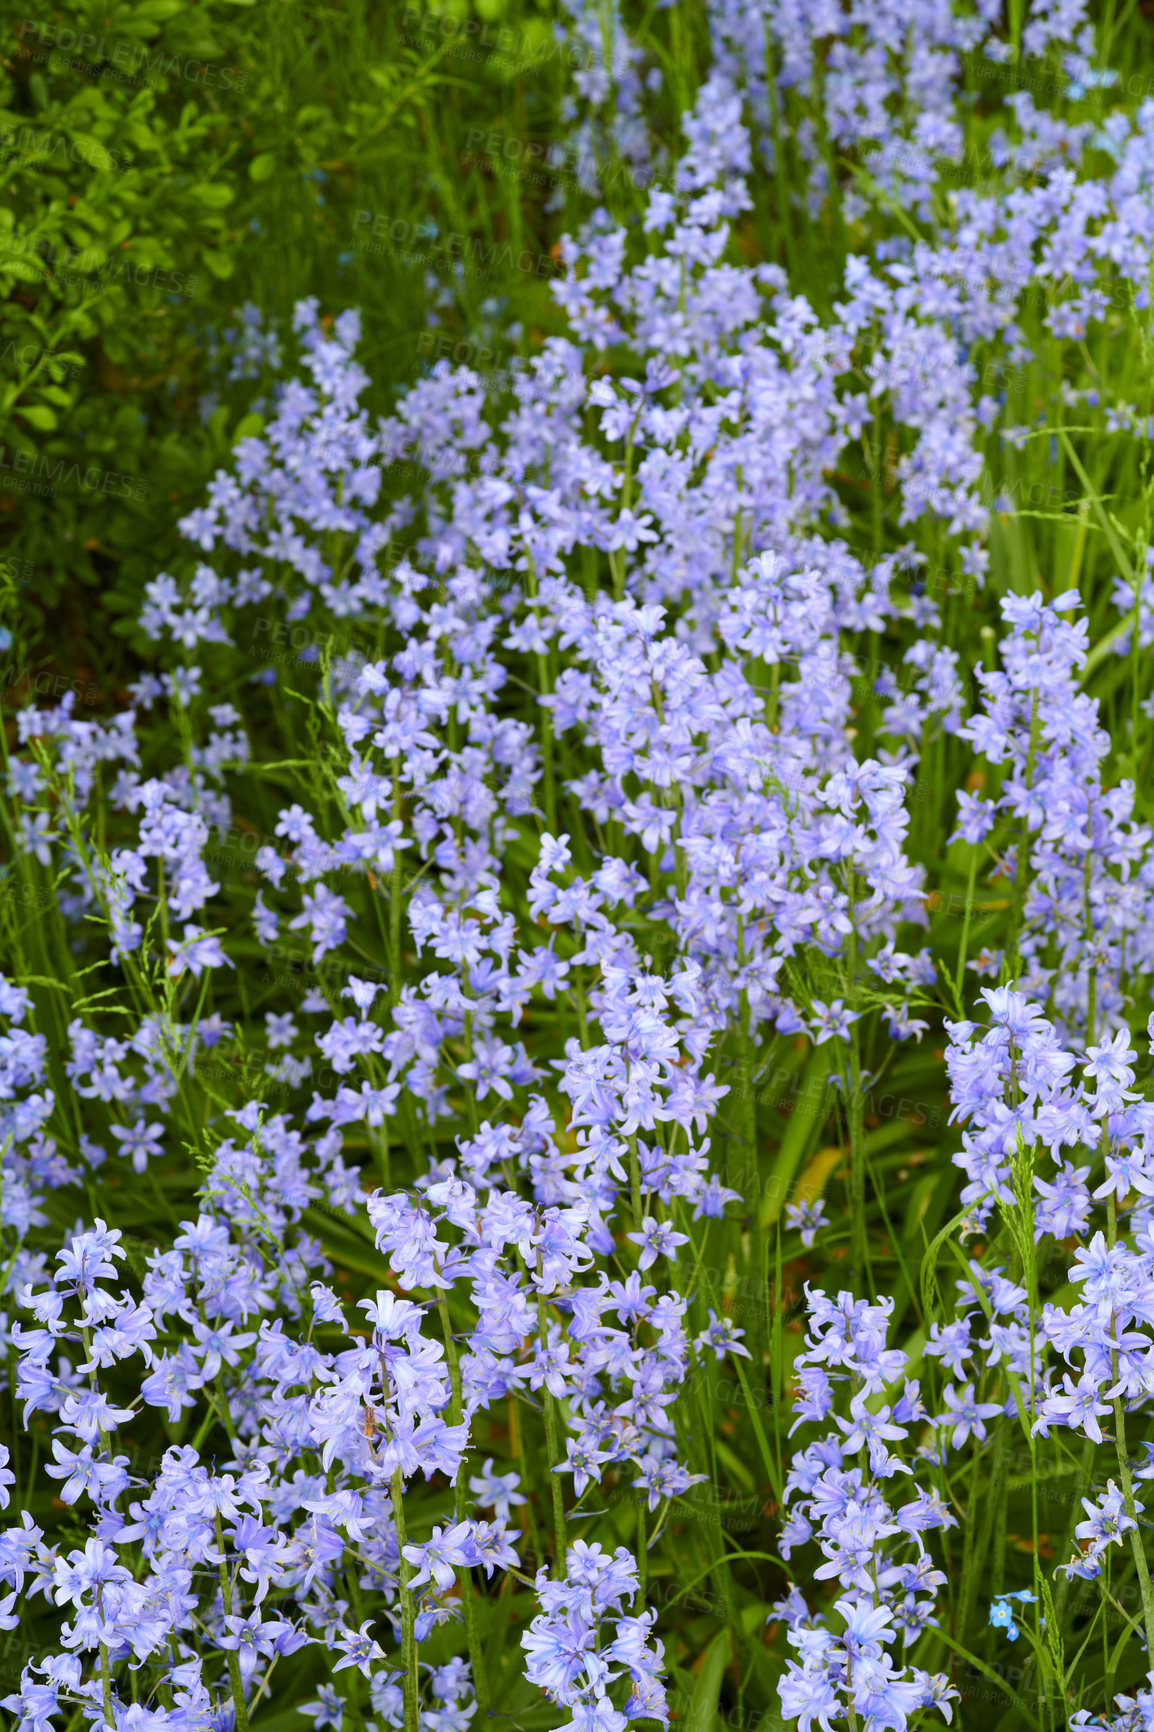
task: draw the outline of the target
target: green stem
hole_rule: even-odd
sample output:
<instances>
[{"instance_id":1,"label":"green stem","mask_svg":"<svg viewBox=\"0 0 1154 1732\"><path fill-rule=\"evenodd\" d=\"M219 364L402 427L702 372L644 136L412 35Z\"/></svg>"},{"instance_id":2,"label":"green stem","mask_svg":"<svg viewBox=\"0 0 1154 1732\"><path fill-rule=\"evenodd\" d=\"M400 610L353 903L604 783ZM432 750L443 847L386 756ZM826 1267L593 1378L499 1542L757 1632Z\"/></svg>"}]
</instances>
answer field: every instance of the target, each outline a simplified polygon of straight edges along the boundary
<instances>
[{"instance_id":1,"label":"green stem","mask_svg":"<svg viewBox=\"0 0 1154 1732\"><path fill-rule=\"evenodd\" d=\"M115 1718L112 1701L110 1664L107 1644L102 1641L100 1645L102 1693L105 1724L111 1728L115 1728Z\"/></svg>"},{"instance_id":2,"label":"green stem","mask_svg":"<svg viewBox=\"0 0 1154 1732\"><path fill-rule=\"evenodd\" d=\"M572 969L573 997L576 1005L580 1043L583 1050L589 1050L591 1043L588 1022L588 1009L583 978L583 964L574 964ZM578 936L581 935L578 922Z\"/></svg>"},{"instance_id":3,"label":"green stem","mask_svg":"<svg viewBox=\"0 0 1154 1732\"><path fill-rule=\"evenodd\" d=\"M980 1537L976 1518L981 1448L975 1435L972 1441L970 1486L960 1576L960 1590L953 1632L957 1640L965 1642L968 1622L977 1591L978 1579L975 1567L975 1551Z\"/></svg>"},{"instance_id":4,"label":"green stem","mask_svg":"<svg viewBox=\"0 0 1154 1732\"><path fill-rule=\"evenodd\" d=\"M458 1574L466 1633L478 1710L482 1716L489 1712L489 1689L477 1618L477 1609L471 1568L460 1567ZM449 1423L455 1427L463 1422L462 1383L458 1356L445 1292L442 1288L438 1293L438 1306L450 1375L451 1391L449 1406ZM458 1470L455 1488L455 1520L460 1523L466 1519L466 1482L463 1464Z\"/></svg>"},{"instance_id":5,"label":"green stem","mask_svg":"<svg viewBox=\"0 0 1154 1732\"><path fill-rule=\"evenodd\" d=\"M844 1094L849 1145L849 1192L852 1274L866 1288L873 1289L866 1220L866 1189L864 1103L861 1081L860 1023L856 1021L850 1024L848 1048L848 1075ZM847 941L847 1008L852 1011L856 1008L856 995L858 951L857 928L854 922L855 874L851 864L846 866L847 913L852 926Z\"/></svg>"},{"instance_id":6,"label":"green stem","mask_svg":"<svg viewBox=\"0 0 1154 1732\"><path fill-rule=\"evenodd\" d=\"M228 1651L228 1670L236 1722L236 1732L248 1732L249 1723L247 1705L245 1701L238 1653L235 1649ZM218 1512L215 1519L217 1545L220 1553L219 1572L222 1601L226 1617L233 1615L232 1585L229 1579L226 1558L226 1552L220 1516Z\"/></svg>"},{"instance_id":7,"label":"green stem","mask_svg":"<svg viewBox=\"0 0 1154 1732\"><path fill-rule=\"evenodd\" d=\"M524 1532L532 1551L535 1567L539 1565L544 1555L532 1498L527 1498L522 1507L525 1521ZM515 1466L524 1460L524 1452L521 1427L516 1396L511 1394L509 1402L510 1457Z\"/></svg>"},{"instance_id":8,"label":"green stem","mask_svg":"<svg viewBox=\"0 0 1154 1732\"><path fill-rule=\"evenodd\" d=\"M555 1546L554 1575L559 1580L564 1574L566 1563L566 1530L561 1476L555 1471L561 1460L555 1399L547 1386L543 1384L542 1390L549 1473L552 1495ZM548 1347L548 1331L544 1296L539 1291L537 1300L538 1310L538 1336L543 1347Z\"/></svg>"},{"instance_id":9,"label":"green stem","mask_svg":"<svg viewBox=\"0 0 1154 1732\"><path fill-rule=\"evenodd\" d=\"M873 1281L866 1221L866 1179L864 1105L861 1083L860 1037L856 1023L850 1027L850 1047L848 1117L850 1179L851 1235L854 1273L872 1291Z\"/></svg>"},{"instance_id":10,"label":"green stem","mask_svg":"<svg viewBox=\"0 0 1154 1732\"><path fill-rule=\"evenodd\" d=\"M1154 1652L1154 1592L1142 1541L1142 1529L1136 1514L1126 1440L1124 1406L1121 1396L1115 1396L1114 1402L1116 1450L1126 1509L1135 1526L1130 1531L1130 1540L1140 1587L1148 1652ZM1117 1355L1112 1353L1116 1372Z\"/></svg>"},{"instance_id":11,"label":"green stem","mask_svg":"<svg viewBox=\"0 0 1154 1732\"><path fill-rule=\"evenodd\" d=\"M418 1732L418 1706L419 1702L417 1645L415 1637L415 1618L412 1592L409 1586L412 1570L403 1552L407 1541L403 1507L403 1478L399 1466L393 1473L391 1484L391 1502L398 1547L402 1632L403 1714L404 1732Z\"/></svg>"},{"instance_id":12,"label":"green stem","mask_svg":"<svg viewBox=\"0 0 1154 1732\"><path fill-rule=\"evenodd\" d=\"M753 1047L748 987L743 984L738 991L737 1117L744 1146L742 1169L747 1176L743 1188L750 1205L750 1259L756 1284L755 1306L749 1331L752 1365L760 1371L764 1363L764 1320L761 1308L765 1293L765 1261L764 1230L760 1205L761 1187L758 1152L756 1100L753 1079ZM747 960L743 919L740 912L737 917L737 959L739 968L744 970Z\"/></svg>"},{"instance_id":13,"label":"green stem","mask_svg":"<svg viewBox=\"0 0 1154 1732\"><path fill-rule=\"evenodd\" d=\"M1130 1542L1140 1589L1148 1654L1154 1652L1154 1594L1142 1538L1143 1530L1136 1513L1126 1438L1124 1402L1120 1394L1113 1398L1115 1446L1126 1511L1134 1525L1129 1531ZM1118 1376L1118 1357L1116 1348L1111 1349L1112 1376L1116 1384ZM1109 1200L1110 1227L1115 1229L1113 1196ZM1116 1329L1116 1324L1112 1324L1112 1334Z\"/></svg>"},{"instance_id":14,"label":"green stem","mask_svg":"<svg viewBox=\"0 0 1154 1732\"><path fill-rule=\"evenodd\" d=\"M1006 955L1011 962L1012 977L1016 979L1021 969L1020 940L1029 871L1029 813L1022 817L1020 838L1015 853L1013 888L1013 914L1011 943L1007 946ZM1037 687L1032 699L1031 727L1024 781L1027 792L1031 788L1039 739L1040 729Z\"/></svg>"},{"instance_id":15,"label":"green stem","mask_svg":"<svg viewBox=\"0 0 1154 1732\"><path fill-rule=\"evenodd\" d=\"M1075 1528L1083 1514L1082 1501L1088 1490L1092 1473L1096 1447L1092 1439L1085 1438L1075 1488L1070 1503L1070 1513L1067 1521L1063 1546L1060 1556L1065 1561L1069 1560L1075 1549ZM1054 1593L1055 1612L1061 1624L1071 1587L1071 1578L1063 1572L1057 1583Z\"/></svg>"},{"instance_id":16,"label":"green stem","mask_svg":"<svg viewBox=\"0 0 1154 1732\"><path fill-rule=\"evenodd\" d=\"M971 855L966 896L963 915L963 925L958 960L956 979L956 992L960 1009L963 1002L963 984L968 951L968 942L973 905L979 847L975 844L971 849Z\"/></svg>"},{"instance_id":17,"label":"green stem","mask_svg":"<svg viewBox=\"0 0 1154 1732\"><path fill-rule=\"evenodd\" d=\"M550 835L558 835L552 714L547 705L539 705L538 710L540 729L546 826ZM548 695L552 690L547 653L539 651L536 656L539 695ZM529 598L535 600L538 593L537 577L532 557L527 555L527 573Z\"/></svg>"},{"instance_id":18,"label":"green stem","mask_svg":"<svg viewBox=\"0 0 1154 1732\"><path fill-rule=\"evenodd\" d=\"M398 846L394 852L391 875L389 917L390 981L390 1004L395 1007L399 1001L401 986L401 925L403 872L402 851ZM394 772L393 797L393 820L400 820L402 816L402 800L399 765Z\"/></svg>"},{"instance_id":19,"label":"green stem","mask_svg":"<svg viewBox=\"0 0 1154 1732\"><path fill-rule=\"evenodd\" d=\"M642 1231L643 1211L640 1171L636 1132L628 1138L629 1162L633 1218L635 1231Z\"/></svg>"}]
</instances>

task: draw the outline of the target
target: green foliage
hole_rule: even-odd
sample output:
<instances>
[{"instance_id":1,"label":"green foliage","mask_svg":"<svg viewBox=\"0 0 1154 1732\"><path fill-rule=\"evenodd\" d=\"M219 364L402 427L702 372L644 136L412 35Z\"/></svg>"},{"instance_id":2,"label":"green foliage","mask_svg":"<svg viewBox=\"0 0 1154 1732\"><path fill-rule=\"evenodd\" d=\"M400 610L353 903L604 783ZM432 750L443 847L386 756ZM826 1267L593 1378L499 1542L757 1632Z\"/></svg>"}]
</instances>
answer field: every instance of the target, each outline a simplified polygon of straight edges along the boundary
<instances>
[{"instance_id":1,"label":"green foliage","mask_svg":"<svg viewBox=\"0 0 1154 1732\"><path fill-rule=\"evenodd\" d=\"M542 219L543 191L526 201L517 182L487 182L472 142L503 127L554 132L564 70L545 17L512 4L503 17L519 55L469 54L439 16L415 7L329 6L164 0L109 5L102 2L26 11L0 74L0 555L18 575L18 606L5 612L31 665L81 671L107 693L122 687L145 646L133 629L142 585L168 564L187 566L190 552L175 528L238 437L253 386L239 390L226 379L225 338L243 301L284 322L297 298L314 293L330 315L348 304L363 308L379 413L429 365L435 351L421 347L432 277L460 288L446 335L483 370L507 359L481 331L484 299L505 296L528 334L555 320L544 275L562 218ZM479 264L458 272L464 236Z\"/></svg>"}]
</instances>

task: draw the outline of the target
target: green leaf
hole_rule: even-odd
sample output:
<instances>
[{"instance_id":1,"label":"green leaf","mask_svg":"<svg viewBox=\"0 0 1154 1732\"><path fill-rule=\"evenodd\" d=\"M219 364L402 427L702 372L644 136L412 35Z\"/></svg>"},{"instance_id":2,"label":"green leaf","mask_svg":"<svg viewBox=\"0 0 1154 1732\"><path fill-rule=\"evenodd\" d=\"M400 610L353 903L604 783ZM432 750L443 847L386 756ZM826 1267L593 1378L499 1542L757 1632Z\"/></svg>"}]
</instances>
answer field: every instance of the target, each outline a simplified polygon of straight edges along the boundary
<instances>
[{"instance_id":1,"label":"green leaf","mask_svg":"<svg viewBox=\"0 0 1154 1732\"><path fill-rule=\"evenodd\" d=\"M234 195L233 189L224 183L201 182L190 188L190 195L210 209L223 209L233 201Z\"/></svg>"},{"instance_id":2,"label":"green leaf","mask_svg":"<svg viewBox=\"0 0 1154 1732\"><path fill-rule=\"evenodd\" d=\"M35 985L50 988L68 993L69 989L67 984L54 977L30 974L23 974L20 981L24 985Z\"/></svg>"},{"instance_id":3,"label":"green leaf","mask_svg":"<svg viewBox=\"0 0 1154 1732\"><path fill-rule=\"evenodd\" d=\"M821 1106L825 1080L829 1067L829 1059L824 1048L815 1048L806 1063L803 1085L782 1136L770 1181L760 1205L762 1227L770 1227L782 1212L797 1169L811 1139L818 1131L825 1116Z\"/></svg>"},{"instance_id":4,"label":"green leaf","mask_svg":"<svg viewBox=\"0 0 1154 1732\"><path fill-rule=\"evenodd\" d=\"M232 276L235 267L233 259L229 255L214 249L206 249L202 256L205 267L211 274L220 280L226 280Z\"/></svg>"},{"instance_id":5,"label":"green leaf","mask_svg":"<svg viewBox=\"0 0 1154 1732\"><path fill-rule=\"evenodd\" d=\"M242 418L234 434L234 443L238 443L245 438L258 437L263 430L264 424L264 417L258 413L252 412Z\"/></svg>"},{"instance_id":6,"label":"green leaf","mask_svg":"<svg viewBox=\"0 0 1154 1732\"><path fill-rule=\"evenodd\" d=\"M1017 1694L1006 1679L942 1629L936 1629L935 1635L957 1654L965 1659L1003 1694L1013 1702L1016 1709L1037 1731L1040 1725L1039 1719L1031 1710L1024 1699Z\"/></svg>"},{"instance_id":7,"label":"green leaf","mask_svg":"<svg viewBox=\"0 0 1154 1732\"><path fill-rule=\"evenodd\" d=\"M1078 456L1065 429L1059 427L1058 435L1063 447L1089 498L1096 517L1105 533L1113 555L1132 589L1134 581L1131 563L1118 538L1112 518L1105 510L1103 502ZM1083 676L1108 652L1109 640L1104 640L1090 654L1085 665ZM1117 627L1114 635L1118 635Z\"/></svg>"},{"instance_id":8,"label":"green leaf","mask_svg":"<svg viewBox=\"0 0 1154 1732\"><path fill-rule=\"evenodd\" d=\"M936 1266L947 1239L966 1217L972 1204L959 1211L939 1230L927 1245L921 1264L920 1279L923 1315L930 1316L934 1310L934 1300L937 1287Z\"/></svg>"},{"instance_id":9,"label":"green leaf","mask_svg":"<svg viewBox=\"0 0 1154 1732\"><path fill-rule=\"evenodd\" d=\"M113 168L115 159L112 154L102 142L88 134L79 132L71 132L69 136L74 144L80 147L80 152L87 165L98 172L108 172Z\"/></svg>"},{"instance_id":10,"label":"green leaf","mask_svg":"<svg viewBox=\"0 0 1154 1732\"><path fill-rule=\"evenodd\" d=\"M20 256L9 259L4 259L0 264L0 271L12 276L21 281L29 283L41 283L44 279L44 271L33 266Z\"/></svg>"},{"instance_id":11,"label":"green leaf","mask_svg":"<svg viewBox=\"0 0 1154 1732\"><path fill-rule=\"evenodd\" d=\"M254 157L249 164L249 177L255 183L261 183L271 178L275 171L277 159L274 152L263 152Z\"/></svg>"},{"instance_id":12,"label":"green leaf","mask_svg":"<svg viewBox=\"0 0 1154 1732\"><path fill-rule=\"evenodd\" d=\"M32 426L40 431L52 431L58 426L57 416L51 408L43 404L23 406L16 411Z\"/></svg>"},{"instance_id":13,"label":"green leaf","mask_svg":"<svg viewBox=\"0 0 1154 1732\"><path fill-rule=\"evenodd\" d=\"M706 1650L683 1724L684 1732L710 1732L716 1720L722 1682L731 1651L731 1637L728 1630L723 1630L714 1637Z\"/></svg>"},{"instance_id":14,"label":"green leaf","mask_svg":"<svg viewBox=\"0 0 1154 1732\"><path fill-rule=\"evenodd\" d=\"M758 1397L751 1388L748 1371L742 1355L734 1355L734 1362L743 1391L765 1469L776 1496L780 1500L782 1493L780 1478L758 1409ZM764 1393L759 1392L761 1403L765 1402Z\"/></svg>"}]
</instances>

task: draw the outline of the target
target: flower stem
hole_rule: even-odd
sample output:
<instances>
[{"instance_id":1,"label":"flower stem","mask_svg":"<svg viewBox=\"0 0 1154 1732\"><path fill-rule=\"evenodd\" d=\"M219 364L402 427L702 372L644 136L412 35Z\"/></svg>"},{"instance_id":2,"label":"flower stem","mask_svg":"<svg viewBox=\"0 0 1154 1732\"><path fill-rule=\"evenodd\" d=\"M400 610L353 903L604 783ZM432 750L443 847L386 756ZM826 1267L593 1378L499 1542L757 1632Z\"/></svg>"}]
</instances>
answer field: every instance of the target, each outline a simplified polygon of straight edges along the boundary
<instances>
[{"instance_id":1,"label":"flower stem","mask_svg":"<svg viewBox=\"0 0 1154 1732\"><path fill-rule=\"evenodd\" d=\"M559 1580L564 1574L566 1563L566 1532L562 1486L559 1474L555 1471L560 1461L560 1453L555 1399L546 1384L542 1388L549 1474L552 1492L555 1548L554 1575ZM538 1334L543 1347L549 1345L544 1296L538 1292Z\"/></svg>"},{"instance_id":2,"label":"flower stem","mask_svg":"<svg viewBox=\"0 0 1154 1732\"><path fill-rule=\"evenodd\" d=\"M413 1597L409 1584L412 1572L410 1564L403 1554L407 1542L403 1506L403 1478L399 1467L394 1470L391 1483L391 1502L398 1547L398 1569L400 1584L402 1635L403 1713L404 1732L418 1732L418 1678Z\"/></svg>"},{"instance_id":3,"label":"flower stem","mask_svg":"<svg viewBox=\"0 0 1154 1732\"><path fill-rule=\"evenodd\" d=\"M849 1143L851 1228L852 1251L854 1270L864 1292L873 1288L866 1218L866 1188L864 1107L861 1082L861 1063L858 1025L851 1024L849 1044L850 1054L847 1112Z\"/></svg>"},{"instance_id":4,"label":"flower stem","mask_svg":"<svg viewBox=\"0 0 1154 1732\"><path fill-rule=\"evenodd\" d=\"M1113 1404L1115 1417L1115 1442L1126 1510L1135 1525L1130 1531L1130 1540L1140 1587L1148 1652L1154 1652L1154 1594L1142 1539L1142 1529L1137 1518L1126 1442L1124 1406L1121 1396L1115 1396ZM1116 1352L1113 1356L1116 1363Z\"/></svg>"},{"instance_id":5,"label":"flower stem","mask_svg":"<svg viewBox=\"0 0 1154 1732\"><path fill-rule=\"evenodd\" d=\"M458 1572L466 1634L478 1710L482 1716L489 1712L489 1689L477 1618L476 1598L473 1587L472 1570L462 1566ZM444 1288L438 1291L438 1306L445 1345L452 1392L449 1405L450 1425L458 1426L463 1421L463 1399L459 1359ZM463 1465L458 1470L455 1487L455 1505L456 1521L461 1524L466 1518L466 1483Z\"/></svg>"},{"instance_id":6,"label":"flower stem","mask_svg":"<svg viewBox=\"0 0 1154 1732\"><path fill-rule=\"evenodd\" d=\"M980 851L978 845L972 845L967 890L963 914L963 925L960 944L956 976L956 994L961 1008L970 929L978 858Z\"/></svg>"},{"instance_id":7,"label":"flower stem","mask_svg":"<svg viewBox=\"0 0 1154 1732\"><path fill-rule=\"evenodd\" d=\"M873 1289L866 1218L866 1166L864 1104L861 1077L861 1049L859 1024L856 1020L850 1024L848 1047L848 1087L844 1090L849 1148L849 1192L852 1272L863 1293ZM847 939L847 1003L851 1010L855 1007L858 958L857 928L853 925ZM855 904L855 874L851 864L846 872L847 912L852 923Z\"/></svg>"},{"instance_id":8,"label":"flower stem","mask_svg":"<svg viewBox=\"0 0 1154 1732\"><path fill-rule=\"evenodd\" d=\"M636 1133L632 1133L628 1140L630 1180L631 1184L632 1209L635 1231L640 1232L642 1228L643 1210L640 1171Z\"/></svg>"},{"instance_id":9,"label":"flower stem","mask_svg":"<svg viewBox=\"0 0 1154 1732\"><path fill-rule=\"evenodd\" d=\"M399 844L394 850L390 885L389 908L389 954L390 970L389 993L390 1004L395 1007L400 1000L401 982L401 924L403 887L403 873L402 852ZM403 799L400 780L399 762L393 779L393 819L400 820L403 814Z\"/></svg>"},{"instance_id":10,"label":"flower stem","mask_svg":"<svg viewBox=\"0 0 1154 1732\"><path fill-rule=\"evenodd\" d=\"M228 1651L228 1670L236 1720L236 1732L248 1732L249 1723L238 1652L234 1649ZM221 1521L219 1512L215 1519L217 1544L220 1555L219 1573L222 1601L226 1617L233 1615L232 1587L229 1579Z\"/></svg>"},{"instance_id":11,"label":"flower stem","mask_svg":"<svg viewBox=\"0 0 1154 1732\"><path fill-rule=\"evenodd\" d=\"M1136 1512L1126 1436L1124 1402L1119 1393L1113 1399L1115 1446L1126 1512L1133 1524L1129 1531L1131 1547L1140 1589L1148 1654L1154 1652L1154 1591L1145 1554L1142 1536L1143 1529ZM1114 1196L1110 1194L1107 1201L1109 1241L1112 1246L1116 1237L1116 1212ZM1111 1346L1112 1379L1116 1386L1118 1378L1118 1355L1116 1347ZM1111 1322L1111 1335L1116 1333L1116 1318Z\"/></svg>"},{"instance_id":12,"label":"flower stem","mask_svg":"<svg viewBox=\"0 0 1154 1732\"><path fill-rule=\"evenodd\" d=\"M104 1716L106 1725L111 1728L115 1728L115 1718L112 1701L110 1663L107 1644L102 1641L100 1646L102 1693Z\"/></svg>"}]
</instances>

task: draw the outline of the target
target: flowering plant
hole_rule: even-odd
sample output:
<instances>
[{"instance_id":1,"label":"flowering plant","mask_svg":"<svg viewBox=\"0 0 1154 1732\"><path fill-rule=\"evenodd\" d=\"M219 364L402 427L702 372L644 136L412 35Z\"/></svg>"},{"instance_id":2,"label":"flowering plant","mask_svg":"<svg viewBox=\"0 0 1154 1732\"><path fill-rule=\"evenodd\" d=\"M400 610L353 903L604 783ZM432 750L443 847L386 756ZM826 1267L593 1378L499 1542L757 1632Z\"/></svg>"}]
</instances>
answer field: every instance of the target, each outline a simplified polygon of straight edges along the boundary
<instances>
[{"instance_id":1,"label":"flowering plant","mask_svg":"<svg viewBox=\"0 0 1154 1732\"><path fill-rule=\"evenodd\" d=\"M264 350L285 373L275 401L183 523L189 570L155 574L139 612L153 654L122 706L99 721L31 706L4 741L10 874L37 918L9 903L0 1002L0 1224L8 1445L0 1447L0 1628L23 1637L3 1704L19 1726L219 1729L277 1722L455 1732L490 1719L609 1732L646 1720L875 1731L949 1722L987 1694L1014 1725L1154 1727L1154 1608L1142 1490L1154 1473L1154 1097L1149 1088L1154 832L1147 820L1149 436L1113 338L1150 360L1154 104L1108 111L1081 5L1037 8L1002 36L989 6L821 13L710 1L711 61L675 151L652 136L645 45L568 0L568 27L589 51L566 112L594 178L624 159L644 183L634 224L600 204L560 246L557 324L502 390L442 361L384 417L369 415L360 316L305 300ZM987 147L1005 185L943 193L976 125L962 75L967 57L1062 66L1055 112L1008 96ZM1079 483L1076 512L1034 513L1012 490L1040 434ZM823 300L793 280L801 222L841 248ZM787 200L786 264L762 255L755 220L767 186ZM980 389L991 356L1033 382L995 397ZM1036 384L1054 420L1019 422Z\"/></svg>"}]
</instances>

